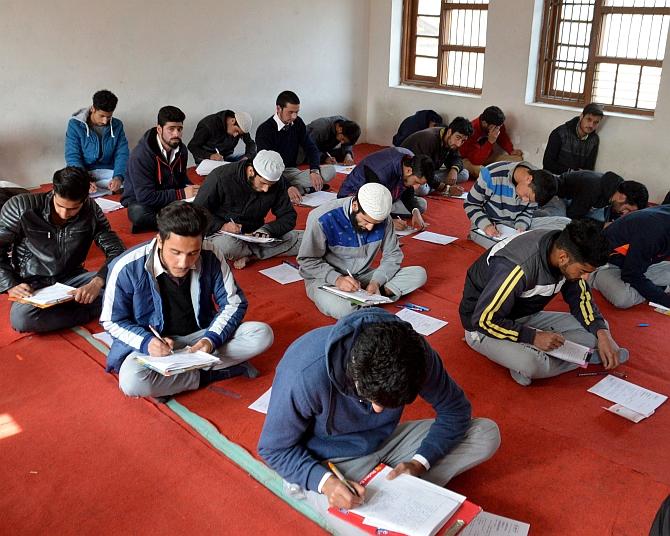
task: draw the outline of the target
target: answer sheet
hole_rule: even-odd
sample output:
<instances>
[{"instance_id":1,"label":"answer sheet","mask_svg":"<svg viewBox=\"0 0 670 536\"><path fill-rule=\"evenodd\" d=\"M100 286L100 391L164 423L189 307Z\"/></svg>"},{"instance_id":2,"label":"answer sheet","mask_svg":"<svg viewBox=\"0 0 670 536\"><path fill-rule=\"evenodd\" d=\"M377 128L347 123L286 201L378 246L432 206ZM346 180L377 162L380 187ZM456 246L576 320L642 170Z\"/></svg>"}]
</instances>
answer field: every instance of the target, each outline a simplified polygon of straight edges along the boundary
<instances>
[{"instance_id":1,"label":"answer sheet","mask_svg":"<svg viewBox=\"0 0 670 536\"><path fill-rule=\"evenodd\" d=\"M529 532L530 528L529 524L517 521L504 517L482 511L459 533L462 536L527 536Z\"/></svg>"},{"instance_id":2,"label":"answer sheet","mask_svg":"<svg viewBox=\"0 0 670 536\"><path fill-rule=\"evenodd\" d=\"M587 359L590 352L590 348L568 340L566 339L563 344L563 345L556 349L546 352L547 354L564 361L574 363L584 367L586 364Z\"/></svg>"},{"instance_id":3,"label":"answer sheet","mask_svg":"<svg viewBox=\"0 0 670 536\"><path fill-rule=\"evenodd\" d=\"M344 165L336 164L335 167L336 173L339 173L348 175L357 166L353 165L346 166Z\"/></svg>"},{"instance_id":4,"label":"answer sheet","mask_svg":"<svg viewBox=\"0 0 670 536\"><path fill-rule=\"evenodd\" d=\"M258 271L260 273L283 285L303 280L298 271L299 270L283 261L280 265Z\"/></svg>"},{"instance_id":5,"label":"answer sheet","mask_svg":"<svg viewBox=\"0 0 670 536\"><path fill-rule=\"evenodd\" d=\"M268 411L271 395L272 388L270 388L260 397L250 405L249 404L248 408L267 415Z\"/></svg>"},{"instance_id":6,"label":"answer sheet","mask_svg":"<svg viewBox=\"0 0 670 536\"><path fill-rule=\"evenodd\" d=\"M99 206L103 212L103 213L107 213L124 208L121 203L113 200L101 198L96 198L95 201Z\"/></svg>"},{"instance_id":7,"label":"answer sheet","mask_svg":"<svg viewBox=\"0 0 670 536\"><path fill-rule=\"evenodd\" d=\"M205 159L198 165L196 169L196 173L201 176L205 176L215 169L222 166L230 163L230 162Z\"/></svg>"},{"instance_id":8,"label":"answer sheet","mask_svg":"<svg viewBox=\"0 0 670 536\"><path fill-rule=\"evenodd\" d=\"M396 316L410 323L416 332L422 335L427 336L435 332L448 324L448 322L417 312L407 308L404 308L396 313Z\"/></svg>"},{"instance_id":9,"label":"answer sheet","mask_svg":"<svg viewBox=\"0 0 670 536\"><path fill-rule=\"evenodd\" d=\"M608 400L614 402L645 416L649 416L663 403L667 400L667 396L654 392L612 375L608 375L587 391L590 392Z\"/></svg>"},{"instance_id":10,"label":"answer sheet","mask_svg":"<svg viewBox=\"0 0 670 536\"><path fill-rule=\"evenodd\" d=\"M419 240L433 243L443 245L445 245L457 240L459 238L457 237L426 231L420 233L413 236L413 238Z\"/></svg>"},{"instance_id":11,"label":"answer sheet","mask_svg":"<svg viewBox=\"0 0 670 536\"><path fill-rule=\"evenodd\" d=\"M332 192L317 191L307 194L303 195L301 200L300 205L304 206L313 207L317 207L321 205L337 199L337 194Z\"/></svg>"},{"instance_id":12,"label":"answer sheet","mask_svg":"<svg viewBox=\"0 0 670 536\"><path fill-rule=\"evenodd\" d=\"M219 231L210 236L223 235L227 235L246 242L263 244L265 243L280 242L281 240L270 237L260 237L254 236L250 234L245 234L233 233L226 231Z\"/></svg>"}]
</instances>

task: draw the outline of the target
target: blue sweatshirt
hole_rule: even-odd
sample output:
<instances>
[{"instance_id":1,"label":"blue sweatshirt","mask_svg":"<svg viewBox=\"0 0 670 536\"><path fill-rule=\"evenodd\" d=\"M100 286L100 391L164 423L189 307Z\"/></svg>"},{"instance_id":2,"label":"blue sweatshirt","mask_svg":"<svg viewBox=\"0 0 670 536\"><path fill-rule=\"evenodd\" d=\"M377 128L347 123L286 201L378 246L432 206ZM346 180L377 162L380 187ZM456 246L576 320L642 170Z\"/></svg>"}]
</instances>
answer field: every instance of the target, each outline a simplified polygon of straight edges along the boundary
<instances>
[{"instance_id":1,"label":"blue sweatshirt","mask_svg":"<svg viewBox=\"0 0 670 536\"><path fill-rule=\"evenodd\" d=\"M645 276L645 272L652 264L660 262L670 257L670 205L662 205L632 212L618 219L606 228L604 232L610 246L613 250L628 245L625 255L617 253L610 257L609 262L620 267L622 280L630 285L649 301L661 304L666 307L670 307L670 294L666 293L664 288L657 286Z\"/></svg>"},{"instance_id":2,"label":"blue sweatshirt","mask_svg":"<svg viewBox=\"0 0 670 536\"><path fill-rule=\"evenodd\" d=\"M403 169L402 162L405 157L415 155L408 149L397 147L383 149L371 154L363 159L351 172L343 182L337 196L341 198L356 194L361 187L373 177L379 182L388 188L391 193L393 202L398 200L407 188L403 181ZM373 175L369 176L371 171Z\"/></svg>"},{"instance_id":3,"label":"blue sweatshirt","mask_svg":"<svg viewBox=\"0 0 670 536\"><path fill-rule=\"evenodd\" d=\"M88 171L98 169L113 169L113 176L124 178L126 174L126 168L129 155L128 145L122 122L118 119L113 117L110 122L104 129L102 139L88 127L87 120L90 114L90 109L84 108L73 114L68 123L65 139L65 155L66 165L79 167Z\"/></svg>"},{"instance_id":4,"label":"blue sweatshirt","mask_svg":"<svg viewBox=\"0 0 670 536\"><path fill-rule=\"evenodd\" d=\"M375 413L370 402L359 398L346 374L346 365L356 335L363 325L384 322L404 322L396 316L379 308L366 308L355 312L339 320L335 325L318 328L302 336L289 347L276 370L269 409L258 445L258 452L263 459L286 480L316 492L319 483L328 470L321 462L332 458L364 456L374 452L393 433L399 422L404 407L386 408L380 413ZM425 342L427 354L427 377L419 395L432 405L437 418L416 452L433 465L461 441L470 423L471 407L462 390L449 376L444 369L439 355Z\"/></svg>"}]
</instances>

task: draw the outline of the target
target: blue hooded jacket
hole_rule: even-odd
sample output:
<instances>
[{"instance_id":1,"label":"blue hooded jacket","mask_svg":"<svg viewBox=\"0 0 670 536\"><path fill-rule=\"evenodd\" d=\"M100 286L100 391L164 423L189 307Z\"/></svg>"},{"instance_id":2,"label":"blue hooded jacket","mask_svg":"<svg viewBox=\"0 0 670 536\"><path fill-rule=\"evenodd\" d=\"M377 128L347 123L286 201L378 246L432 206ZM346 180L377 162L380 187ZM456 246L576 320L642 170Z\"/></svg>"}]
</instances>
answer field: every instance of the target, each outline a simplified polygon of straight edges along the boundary
<instances>
[{"instance_id":1,"label":"blue hooded jacket","mask_svg":"<svg viewBox=\"0 0 670 536\"><path fill-rule=\"evenodd\" d=\"M87 108L83 108L73 114L68 123L65 139L65 155L66 165L79 167L88 171L98 169L113 169L113 177L126 178L126 168L129 155L128 145L122 122L113 116L110 122L105 128L102 140L89 127L86 121L91 111ZM102 154L100 151L102 142Z\"/></svg>"},{"instance_id":2,"label":"blue hooded jacket","mask_svg":"<svg viewBox=\"0 0 670 536\"><path fill-rule=\"evenodd\" d=\"M286 480L316 492L319 483L328 470L321 462L332 458L364 456L373 452L393 433L399 422L404 407L386 409L375 414L370 401L360 399L346 373L346 366L352 346L359 332L365 325L390 322L404 322L396 316L380 308L365 308L346 316L333 325L315 329L296 340L287 350L276 370L269 409L258 445L258 454ZM443 457L461 440L470 424L471 407L462 390L447 374L438 355L426 342L427 356L427 376L419 395L432 405L436 412L436 419L416 453L422 456L432 465Z\"/></svg>"}]
</instances>

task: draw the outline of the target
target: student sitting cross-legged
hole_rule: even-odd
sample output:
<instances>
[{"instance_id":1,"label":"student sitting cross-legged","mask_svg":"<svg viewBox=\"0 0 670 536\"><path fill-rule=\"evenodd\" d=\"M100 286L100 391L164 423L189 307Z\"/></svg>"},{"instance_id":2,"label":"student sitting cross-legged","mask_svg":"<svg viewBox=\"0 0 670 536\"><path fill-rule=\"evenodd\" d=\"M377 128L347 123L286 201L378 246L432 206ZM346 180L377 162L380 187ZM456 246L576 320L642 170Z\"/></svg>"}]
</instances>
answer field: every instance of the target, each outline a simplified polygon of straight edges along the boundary
<instances>
[{"instance_id":1,"label":"student sitting cross-legged","mask_svg":"<svg viewBox=\"0 0 670 536\"><path fill-rule=\"evenodd\" d=\"M152 240L128 251L111 266L100 322L114 340L107 358L107 371L119 372L119 387L128 396L164 397L184 391L197 389L215 381L243 374L253 378L257 373L254 368L244 362L268 349L273 341L273 332L267 324L259 322L242 322L248 303L237 286L225 260L217 257L202 240L209 223L205 209L181 200L160 210L157 218L158 235ZM167 356L172 350L187 347L228 358L229 368L214 368L210 370L194 370L171 376L163 376L139 364L134 355ZM155 336L152 327L161 337Z\"/></svg>"},{"instance_id":2,"label":"student sitting cross-legged","mask_svg":"<svg viewBox=\"0 0 670 536\"><path fill-rule=\"evenodd\" d=\"M277 367L269 408L258 446L260 456L287 481L303 489L309 504L325 516L328 506L348 509L361 504L366 498L365 489L357 483L380 462L394 468L388 478L407 473L443 487L455 476L478 465L491 457L499 447L500 437L497 425L488 418L472 418L471 406L462 390L444 369L441 357L410 325L391 313L377 308L359 310L341 319L334 325L318 328L302 336L289 347ZM418 395L429 403L435 412L435 418L399 423L404 407L414 401ZM354 527L331 517L329 521L339 534L361 534ZM357 493L353 494L325 465L331 461L351 483Z\"/></svg>"},{"instance_id":3,"label":"student sitting cross-legged","mask_svg":"<svg viewBox=\"0 0 670 536\"><path fill-rule=\"evenodd\" d=\"M492 361L508 368L515 381L524 386L528 385L535 379L552 377L574 369L579 365L549 356L546 352L559 348L565 339L598 350L590 358L590 362L600 362L610 371L627 358L627 353L621 352L612 337L607 324L594 302L586 280L589 274L607 261L608 247L599 224L591 220L580 220L570 223L564 230L535 230L512 237L483 253L468 270L459 311L467 345ZM571 313L542 311L559 291L570 308Z\"/></svg>"},{"instance_id":4,"label":"student sitting cross-legged","mask_svg":"<svg viewBox=\"0 0 670 536\"><path fill-rule=\"evenodd\" d=\"M277 238L279 242L259 243L250 243L229 235L217 234L208 238L207 242L218 256L233 261L236 268L242 269L253 259L264 259L280 255L289 256L297 254L303 231L294 231L297 215L290 201L287 192L288 184L282 176L284 166L281 156L273 151L261 150L252 161L248 160L217 168L206 178L193 203L207 208L213 216L207 234L225 231L237 234L249 233L255 236ZM270 210L275 217L274 221L264 222Z\"/></svg>"},{"instance_id":5,"label":"student sitting cross-legged","mask_svg":"<svg viewBox=\"0 0 670 536\"><path fill-rule=\"evenodd\" d=\"M324 204L310 212L297 259L300 265L300 274L304 278L307 295L324 314L338 319L359 308L348 300L321 289L322 285L333 285L343 291L365 290L371 294L382 294L394 300L419 288L426 282L426 270L421 266L400 267L403 256L390 216L392 202L389 190L383 184L369 183L362 186L356 195ZM379 251L381 255L378 268L372 266Z\"/></svg>"}]
</instances>

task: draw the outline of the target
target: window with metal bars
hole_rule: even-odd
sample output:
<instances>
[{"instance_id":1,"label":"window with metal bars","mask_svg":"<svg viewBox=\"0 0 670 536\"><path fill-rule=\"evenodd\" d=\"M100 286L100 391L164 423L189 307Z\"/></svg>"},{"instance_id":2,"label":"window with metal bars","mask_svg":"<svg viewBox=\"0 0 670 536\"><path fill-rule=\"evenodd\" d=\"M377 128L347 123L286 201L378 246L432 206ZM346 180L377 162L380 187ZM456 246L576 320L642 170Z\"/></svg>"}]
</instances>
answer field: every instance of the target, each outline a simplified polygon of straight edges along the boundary
<instances>
[{"instance_id":1,"label":"window with metal bars","mask_svg":"<svg viewBox=\"0 0 670 536\"><path fill-rule=\"evenodd\" d=\"M602 104L606 110L653 115L656 106L670 18L670 0L545 0L541 48L536 95L536 99L541 102L572 105L581 107L590 102Z\"/></svg>"},{"instance_id":2,"label":"window with metal bars","mask_svg":"<svg viewBox=\"0 0 670 536\"><path fill-rule=\"evenodd\" d=\"M480 94L482 89L488 6L488 0L405 0L403 22L403 57L401 79L403 83L427 87L452 90Z\"/></svg>"}]
</instances>

